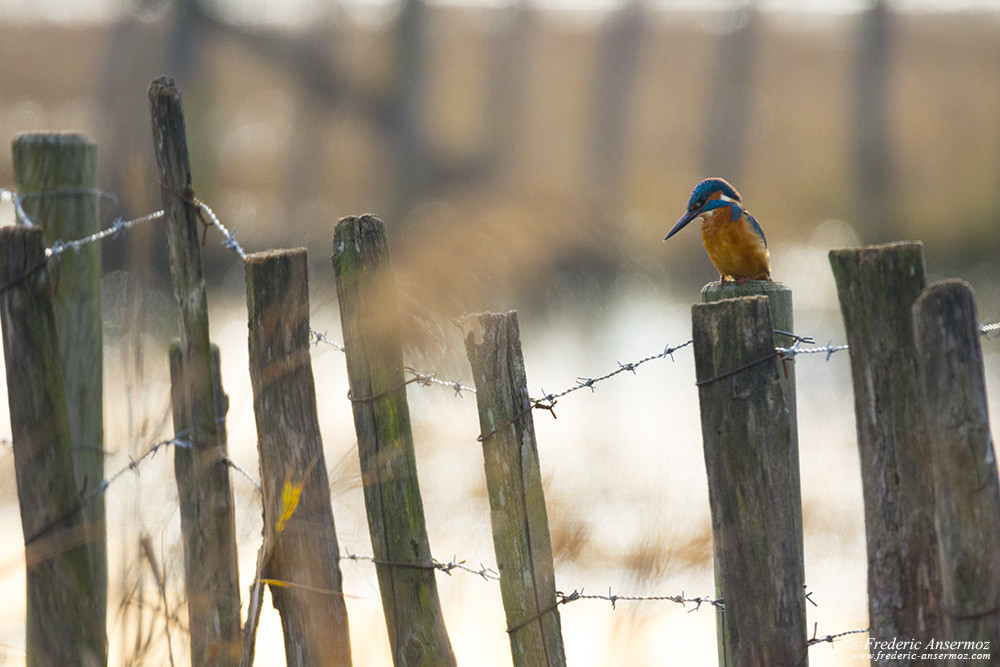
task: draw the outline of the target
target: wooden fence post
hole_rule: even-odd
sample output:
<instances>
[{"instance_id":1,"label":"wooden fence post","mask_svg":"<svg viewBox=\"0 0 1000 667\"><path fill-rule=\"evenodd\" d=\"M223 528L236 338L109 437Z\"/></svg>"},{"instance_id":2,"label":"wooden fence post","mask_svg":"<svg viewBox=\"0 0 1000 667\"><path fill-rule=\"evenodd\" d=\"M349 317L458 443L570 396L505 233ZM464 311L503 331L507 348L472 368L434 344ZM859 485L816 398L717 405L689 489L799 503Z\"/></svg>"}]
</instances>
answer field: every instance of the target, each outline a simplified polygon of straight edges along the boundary
<instances>
[{"instance_id":1,"label":"wooden fence post","mask_svg":"<svg viewBox=\"0 0 1000 667\"><path fill-rule=\"evenodd\" d=\"M45 266L43 230L17 226L0 228L0 308L16 477L24 540L27 582L26 659L28 665L107 664L106 632L96 606L95 585L87 545L90 536L83 518L81 500L74 478L71 437L51 292L55 280Z\"/></svg>"},{"instance_id":2,"label":"wooden fence post","mask_svg":"<svg viewBox=\"0 0 1000 667\"><path fill-rule=\"evenodd\" d=\"M692 317L695 359L711 510L717 579L725 608L725 626L719 658L719 665L807 665L805 602L801 507L797 453L794 446L792 422L781 384L782 365L776 354L768 299L759 295L692 306Z\"/></svg>"},{"instance_id":3,"label":"wooden fence post","mask_svg":"<svg viewBox=\"0 0 1000 667\"><path fill-rule=\"evenodd\" d=\"M94 243L59 256L57 268L58 286L53 299L73 453L73 465L78 492L82 495L97 489L104 478L103 389L103 344L100 306L101 252L99 244ZM79 134L22 134L13 141L13 163L16 187L24 212L43 229L46 244L83 238L100 231L96 185L96 145L86 136ZM87 547L90 559L95 592L95 609L101 625L105 626L107 594L107 556L104 494L91 496L82 511L89 535Z\"/></svg>"},{"instance_id":4,"label":"wooden fence post","mask_svg":"<svg viewBox=\"0 0 1000 667\"><path fill-rule=\"evenodd\" d=\"M332 262L335 272L350 389L371 540L394 665L455 665L455 660L443 620L420 495L407 401L395 285L383 223L376 216L346 217L338 222L334 236Z\"/></svg>"},{"instance_id":5,"label":"wooden fence post","mask_svg":"<svg viewBox=\"0 0 1000 667\"><path fill-rule=\"evenodd\" d=\"M263 498L265 557L262 576L273 581L270 588L274 604L281 614L287 665L351 665L351 655L347 613L342 591L339 549L331 506L329 484L318 419L309 347L309 308L306 249L255 253L245 260L249 332L250 371L257 428Z\"/></svg>"},{"instance_id":6,"label":"wooden fence post","mask_svg":"<svg viewBox=\"0 0 1000 667\"><path fill-rule=\"evenodd\" d=\"M750 280L740 284L727 283L724 287L716 281L706 284L701 291L702 303L711 303L727 298L761 295L768 296L772 323L776 331L774 335L776 345L782 347L791 347L795 341L794 337L777 331L795 333L794 326L792 292L785 284L774 281L760 281ZM792 441L795 445L793 454L796 460L795 472L797 479L799 474L798 460L797 415L797 404L795 386L795 364L787 361L780 377L782 388L789 410L792 429Z\"/></svg>"},{"instance_id":7,"label":"wooden fence post","mask_svg":"<svg viewBox=\"0 0 1000 667\"><path fill-rule=\"evenodd\" d=\"M928 444L933 464L936 496L936 520L942 577L942 605L945 641L981 642L992 659L981 663L1000 666L1000 485L989 424L986 386L976 306L970 286L961 280L946 280L927 287L913 306L914 335L922 386L922 413L926 416Z\"/></svg>"},{"instance_id":8,"label":"wooden fence post","mask_svg":"<svg viewBox=\"0 0 1000 667\"><path fill-rule=\"evenodd\" d=\"M937 539L934 523L934 484L931 454L922 433L924 420L919 395L911 307L925 286L922 243L902 242L854 249L832 250L829 255L836 283L850 351L857 431L864 501L868 565L869 634L874 640L911 639L922 641L941 634L940 590L941 582ZM889 659L876 664L903 664Z\"/></svg>"},{"instance_id":9,"label":"wooden fence post","mask_svg":"<svg viewBox=\"0 0 1000 667\"><path fill-rule=\"evenodd\" d=\"M772 323L775 330L774 337L776 345L783 347L791 347L795 341L794 337L777 331L794 333L794 326L792 302L792 291L781 282L752 280L742 283L721 285L717 280L706 284L701 291L702 303L712 303L728 298L762 295L768 297ZM800 472L797 431L797 406L794 359L784 361L779 380L786 405L789 412L790 437L789 456L789 473L794 476L791 484L799 491L794 494L795 507L790 510L797 526L793 540L799 547L800 557L804 562ZM723 647L727 642L727 617L724 608L717 613L717 636L721 656L724 651ZM716 562L716 596L722 597Z\"/></svg>"},{"instance_id":10,"label":"wooden fence post","mask_svg":"<svg viewBox=\"0 0 1000 667\"><path fill-rule=\"evenodd\" d=\"M511 311L503 314L483 313L463 315L457 322L462 330L475 382L494 545L514 667L566 665L556 593L553 557L541 476L516 312Z\"/></svg>"},{"instance_id":11,"label":"wooden fence post","mask_svg":"<svg viewBox=\"0 0 1000 667\"><path fill-rule=\"evenodd\" d=\"M201 265L198 211L193 194L180 95L171 79L161 77L150 84L149 95L155 147L168 235L174 292L180 311L179 377L174 378L181 390L173 392L175 430L181 423L187 432L176 434L191 443L190 449L175 448L175 470L181 502L181 520L185 552L192 664L236 664L240 659L240 600L234 514L224 432L216 422L216 399L212 381L207 301Z\"/></svg>"}]
</instances>

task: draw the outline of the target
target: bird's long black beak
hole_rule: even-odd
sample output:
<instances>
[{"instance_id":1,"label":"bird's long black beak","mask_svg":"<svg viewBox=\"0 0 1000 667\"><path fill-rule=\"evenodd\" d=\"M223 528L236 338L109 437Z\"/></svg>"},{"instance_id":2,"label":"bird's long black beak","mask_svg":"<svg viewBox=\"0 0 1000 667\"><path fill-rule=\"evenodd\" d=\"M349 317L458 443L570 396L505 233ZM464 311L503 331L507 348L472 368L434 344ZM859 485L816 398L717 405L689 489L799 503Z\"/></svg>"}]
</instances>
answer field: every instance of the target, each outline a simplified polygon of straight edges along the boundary
<instances>
[{"instance_id":1,"label":"bird's long black beak","mask_svg":"<svg viewBox=\"0 0 1000 667\"><path fill-rule=\"evenodd\" d=\"M700 216L702 212L700 208L695 210L687 212L675 225L664 239L666 241L682 229L692 221Z\"/></svg>"}]
</instances>

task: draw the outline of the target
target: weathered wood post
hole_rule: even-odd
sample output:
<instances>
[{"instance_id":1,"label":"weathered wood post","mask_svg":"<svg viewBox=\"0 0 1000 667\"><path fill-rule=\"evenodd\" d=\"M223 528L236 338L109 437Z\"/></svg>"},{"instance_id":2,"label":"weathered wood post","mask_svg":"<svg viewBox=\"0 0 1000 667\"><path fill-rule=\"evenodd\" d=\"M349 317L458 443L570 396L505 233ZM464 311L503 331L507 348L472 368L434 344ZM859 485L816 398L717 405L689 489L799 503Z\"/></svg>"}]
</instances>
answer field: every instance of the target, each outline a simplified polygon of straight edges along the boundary
<instances>
[{"instance_id":1,"label":"weathered wood post","mask_svg":"<svg viewBox=\"0 0 1000 667\"><path fill-rule=\"evenodd\" d=\"M925 286L922 243L904 242L854 249L832 250L829 257L836 282L850 351L858 443L862 477L868 562L868 592L870 637L878 642L907 637L921 641L941 634L940 588L941 582L935 525L933 460L922 431L924 422L919 393L911 308ZM903 664L889 659L877 664Z\"/></svg>"},{"instance_id":2,"label":"weathered wood post","mask_svg":"<svg viewBox=\"0 0 1000 667\"><path fill-rule=\"evenodd\" d=\"M55 279L46 269L42 229L18 226L0 228L0 308L16 477L25 549L27 587L26 638L26 661L28 665L107 664L106 631L96 605L95 584L87 547L89 534L83 518L81 500L74 478L72 446L58 339L51 295Z\"/></svg>"},{"instance_id":3,"label":"weathered wood post","mask_svg":"<svg viewBox=\"0 0 1000 667\"><path fill-rule=\"evenodd\" d=\"M805 601L801 506L797 449L794 444L794 428L782 385L783 366L775 350L774 331L766 297L752 296L693 306L692 315L695 360L712 519L717 584L725 606L725 622L720 634L719 665L807 665Z\"/></svg>"},{"instance_id":4,"label":"weathered wood post","mask_svg":"<svg viewBox=\"0 0 1000 667\"><path fill-rule=\"evenodd\" d=\"M73 465L78 492L83 496L98 488L104 477L103 391L103 344L100 305L101 254L99 243L92 244L61 254L58 261L58 286L53 295L53 299L73 453ZM100 230L96 184L96 145L86 136L79 134L22 134L13 141L13 164L16 187L23 211L42 228L47 245L84 238ZM104 494L91 494L82 511L88 534L87 542L95 593L95 609L101 625L105 625L107 593L107 559Z\"/></svg>"},{"instance_id":5,"label":"weathered wood post","mask_svg":"<svg viewBox=\"0 0 1000 667\"><path fill-rule=\"evenodd\" d=\"M201 269L198 212L193 193L180 95L171 78L153 80L149 92L154 140L168 236L175 299L180 309L180 375L175 379L181 391L174 391L174 422L178 437L191 443L190 448L175 447L175 473L178 485L185 553L192 664L237 664L240 658L240 600L234 515L224 430L219 428L216 417L216 400L211 371L211 350L206 293Z\"/></svg>"},{"instance_id":6,"label":"weathered wood post","mask_svg":"<svg viewBox=\"0 0 1000 667\"><path fill-rule=\"evenodd\" d=\"M262 576L275 582L270 587L273 603L281 615L287 665L351 665L351 655L347 613L342 591L339 550L330 498L329 484L319 425L309 346L309 309L306 249L254 253L245 260L249 337L250 371L257 428L263 498L265 561Z\"/></svg>"},{"instance_id":7,"label":"weathered wood post","mask_svg":"<svg viewBox=\"0 0 1000 667\"><path fill-rule=\"evenodd\" d=\"M985 377L976 306L970 285L957 279L933 284L924 290L913 306L914 333L921 384L921 411L926 417L928 445L933 463L936 497L936 523L941 566L944 640L979 643L992 658L976 664L1000 666L1000 485L989 424Z\"/></svg>"},{"instance_id":8,"label":"weathered wood post","mask_svg":"<svg viewBox=\"0 0 1000 667\"><path fill-rule=\"evenodd\" d=\"M716 281L706 284L701 291L702 303L712 303L722 299L748 296L763 295L768 297L772 323L776 331L774 335L776 345L780 347L791 347L795 341L794 337L779 332L795 333L794 324L792 290L782 282L749 280L743 283L734 284L730 282L723 285ZM795 366L792 359L784 365L780 378L785 400L789 409L796 463L795 471L797 478L799 474L798 459L797 416L797 404L795 386Z\"/></svg>"},{"instance_id":9,"label":"weathered wood post","mask_svg":"<svg viewBox=\"0 0 1000 667\"><path fill-rule=\"evenodd\" d=\"M514 667L566 665L556 593L553 557L536 442L516 312L466 314L457 321L462 331L475 382L494 545Z\"/></svg>"},{"instance_id":10,"label":"weathered wood post","mask_svg":"<svg viewBox=\"0 0 1000 667\"><path fill-rule=\"evenodd\" d=\"M752 280L741 283L727 283L723 285L716 281L706 284L701 291L702 303L713 303L723 299L762 295L768 297L771 320L775 330L774 337L776 345L783 347L791 347L795 341L793 337L779 331L794 333L794 323L791 290L781 282ZM800 557L804 561L800 473L797 432L797 409L794 358L784 361L779 379L785 403L788 409L790 430L789 461L789 472L793 477L790 483L797 490L794 495L795 506L791 511L791 517L796 523L796 528L790 536L798 546ZM724 607L717 615L717 636L721 655L725 654L724 646L727 642L727 616ZM723 597L718 577L718 564L716 560L716 596Z\"/></svg>"},{"instance_id":11,"label":"weathered wood post","mask_svg":"<svg viewBox=\"0 0 1000 667\"><path fill-rule=\"evenodd\" d=\"M335 272L349 381L370 535L394 665L455 665L455 661L441 611L416 470L416 464L406 393L395 284L383 222L372 215L340 219L335 229L332 261Z\"/></svg>"}]
</instances>

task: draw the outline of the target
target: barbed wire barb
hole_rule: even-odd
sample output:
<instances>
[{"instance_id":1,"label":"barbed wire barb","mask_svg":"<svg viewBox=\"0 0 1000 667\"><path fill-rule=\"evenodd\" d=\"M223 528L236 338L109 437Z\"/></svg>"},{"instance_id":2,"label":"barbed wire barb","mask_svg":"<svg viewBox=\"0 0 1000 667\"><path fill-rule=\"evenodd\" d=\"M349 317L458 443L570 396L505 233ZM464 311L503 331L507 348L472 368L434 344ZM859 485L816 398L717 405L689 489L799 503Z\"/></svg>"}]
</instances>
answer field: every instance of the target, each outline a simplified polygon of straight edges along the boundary
<instances>
[{"instance_id":1,"label":"barbed wire barb","mask_svg":"<svg viewBox=\"0 0 1000 667\"><path fill-rule=\"evenodd\" d=\"M638 367L651 361L668 357L673 358L673 353L693 343L693 339L674 347L667 345L662 352L644 357L636 361L627 363L617 362L618 368L602 376L596 377L577 376L575 384L560 392L554 393L545 393L543 388L543 398L530 399L533 405L541 409L551 409L557 399L561 398L573 392L584 388L588 388L594 391L594 386L626 371L636 374Z\"/></svg>"},{"instance_id":2,"label":"barbed wire barb","mask_svg":"<svg viewBox=\"0 0 1000 667\"><path fill-rule=\"evenodd\" d=\"M869 628L845 631L839 633L831 634L821 637L817 637L818 622L814 626L814 632L813 637L806 642L807 647L822 643L832 643L837 640L850 635L859 634L864 634L869 632Z\"/></svg>"},{"instance_id":3,"label":"barbed wire barb","mask_svg":"<svg viewBox=\"0 0 1000 667\"><path fill-rule=\"evenodd\" d=\"M442 562L432 558L429 563L397 563L380 560L371 555L356 554L346 550L341 557L342 560L363 561L378 565L406 568L427 569L437 570L449 575L455 570L458 570L478 576L487 581L500 581L500 575L493 569L482 565L477 569L466 566L464 560L459 561L455 555L449 562Z\"/></svg>"},{"instance_id":4,"label":"barbed wire barb","mask_svg":"<svg viewBox=\"0 0 1000 667\"><path fill-rule=\"evenodd\" d=\"M117 237L123 232L143 223L162 218L164 214L163 210L157 210L152 213L132 219L126 221L120 217L116 218L109 227L83 238L69 241L56 240L51 247L46 249L46 257L55 258L67 250L78 252L85 246L108 237Z\"/></svg>"},{"instance_id":5,"label":"barbed wire barb","mask_svg":"<svg viewBox=\"0 0 1000 667\"><path fill-rule=\"evenodd\" d=\"M203 223L207 226L213 226L221 232L224 238L223 246L236 252L241 260L246 260L247 254L237 240L230 230L226 228L212 209L204 202L195 197L193 203L198 207L199 215Z\"/></svg>"}]
</instances>

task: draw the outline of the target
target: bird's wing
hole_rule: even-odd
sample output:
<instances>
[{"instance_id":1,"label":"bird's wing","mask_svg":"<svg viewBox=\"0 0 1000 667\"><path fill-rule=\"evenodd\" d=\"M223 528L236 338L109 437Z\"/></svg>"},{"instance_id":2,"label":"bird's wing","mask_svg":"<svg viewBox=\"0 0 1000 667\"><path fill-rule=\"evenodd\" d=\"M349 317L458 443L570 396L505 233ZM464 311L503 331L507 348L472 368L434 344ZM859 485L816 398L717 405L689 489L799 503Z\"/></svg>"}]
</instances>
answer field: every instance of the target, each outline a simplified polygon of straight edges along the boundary
<instances>
[{"instance_id":1,"label":"bird's wing","mask_svg":"<svg viewBox=\"0 0 1000 667\"><path fill-rule=\"evenodd\" d=\"M760 238L763 242L765 247L767 246L766 238L763 231L761 227L755 218L747 211L743 208L743 213L746 217L750 224L751 228Z\"/></svg>"}]
</instances>

